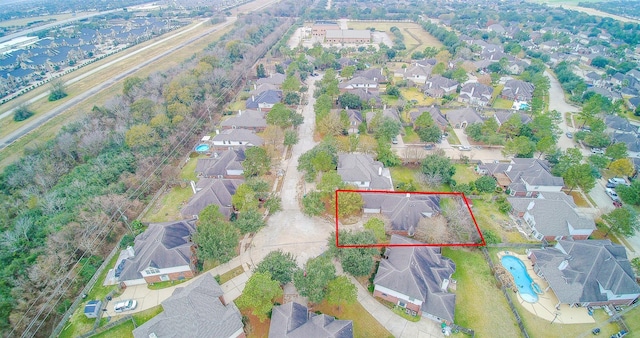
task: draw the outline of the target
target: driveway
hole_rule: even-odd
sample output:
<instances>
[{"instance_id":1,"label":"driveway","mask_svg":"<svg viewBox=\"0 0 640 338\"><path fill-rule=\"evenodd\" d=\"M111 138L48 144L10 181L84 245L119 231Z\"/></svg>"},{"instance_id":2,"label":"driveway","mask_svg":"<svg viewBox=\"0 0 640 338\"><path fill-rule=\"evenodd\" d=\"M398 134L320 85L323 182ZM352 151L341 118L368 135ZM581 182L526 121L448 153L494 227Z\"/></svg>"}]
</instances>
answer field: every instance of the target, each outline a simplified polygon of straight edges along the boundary
<instances>
[{"instance_id":1,"label":"driveway","mask_svg":"<svg viewBox=\"0 0 640 338\"><path fill-rule=\"evenodd\" d=\"M306 185L301 174L297 169L298 159L300 155L309 150L317 144L313 139L315 120L313 93L315 89L315 81L321 78L323 74L317 76L308 78L308 103L303 108L301 113L304 117L304 123L299 126L299 141L292 149L292 156L288 159L282 161L281 168L285 170L285 175L280 196L282 200L283 210L270 217L267 224L254 238L250 249L251 265L254 265L270 252L279 249L293 254L301 267L310 258L316 257L327 249L327 240L335 225L328 221L317 217L307 217L301 211L300 199L307 191Z\"/></svg>"}]
</instances>

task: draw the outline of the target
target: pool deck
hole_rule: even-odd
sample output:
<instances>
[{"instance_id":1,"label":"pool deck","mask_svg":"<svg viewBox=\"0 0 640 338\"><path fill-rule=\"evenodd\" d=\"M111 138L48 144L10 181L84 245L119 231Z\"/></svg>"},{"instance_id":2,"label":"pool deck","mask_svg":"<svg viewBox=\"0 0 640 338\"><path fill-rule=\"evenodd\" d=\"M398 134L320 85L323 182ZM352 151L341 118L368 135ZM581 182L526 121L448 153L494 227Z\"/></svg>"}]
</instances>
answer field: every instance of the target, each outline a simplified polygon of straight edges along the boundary
<instances>
[{"instance_id":1,"label":"pool deck","mask_svg":"<svg viewBox=\"0 0 640 338\"><path fill-rule=\"evenodd\" d=\"M576 324L595 323L595 319L589 315L586 308L572 308L565 304L561 304L557 311L555 305L559 303L557 297L549 287L548 283L534 272L532 264L526 255L519 254L508 251L502 251L498 253L498 265L503 255L511 255L520 259L527 268L527 272L536 284L537 283L544 292L539 298L538 302L534 303L529 303L523 300L518 292L516 299L525 310L547 321L559 324Z\"/></svg>"}]
</instances>

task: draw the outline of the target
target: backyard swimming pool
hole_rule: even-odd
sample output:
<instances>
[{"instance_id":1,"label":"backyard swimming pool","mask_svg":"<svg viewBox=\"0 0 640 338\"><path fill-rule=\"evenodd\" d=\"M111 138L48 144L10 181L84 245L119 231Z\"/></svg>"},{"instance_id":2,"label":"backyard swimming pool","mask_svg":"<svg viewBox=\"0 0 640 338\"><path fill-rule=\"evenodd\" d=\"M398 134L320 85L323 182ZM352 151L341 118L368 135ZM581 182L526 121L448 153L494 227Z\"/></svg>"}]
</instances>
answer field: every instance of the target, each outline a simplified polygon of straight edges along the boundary
<instances>
[{"instance_id":1,"label":"backyard swimming pool","mask_svg":"<svg viewBox=\"0 0 640 338\"><path fill-rule=\"evenodd\" d=\"M210 148L211 147L207 144L200 144L195 147L195 151L200 152L207 152Z\"/></svg>"},{"instance_id":2,"label":"backyard swimming pool","mask_svg":"<svg viewBox=\"0 0 640 338\"><path fill-rule=\"evenodd\" d=\"M524 264L519 258L511 255L506 255L502 257L501 262L507 271L509 271L514 278L515 283L523 300L530 303L536 303L538 300L538 294L542 294L542 291L538 285L534 282L527 272L526 266Z\"/></svg>"}]
</instances>

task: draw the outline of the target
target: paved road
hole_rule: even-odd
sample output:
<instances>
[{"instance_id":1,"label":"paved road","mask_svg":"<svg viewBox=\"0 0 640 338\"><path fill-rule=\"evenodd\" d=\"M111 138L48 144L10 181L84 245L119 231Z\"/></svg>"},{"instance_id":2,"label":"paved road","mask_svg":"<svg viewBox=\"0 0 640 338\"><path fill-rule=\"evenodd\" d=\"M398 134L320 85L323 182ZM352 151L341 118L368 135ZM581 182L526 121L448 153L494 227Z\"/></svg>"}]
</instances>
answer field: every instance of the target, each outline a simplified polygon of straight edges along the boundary
<instances>
[{"instance_id":1,"label":"paved road","mask_svg":"<svg viewBox=\"0 0 640 338\"><path fill-rule=\"evenodd\" d=\"M20 128L0 140L0 151L26 134L36 129L43 124L72 107L89 98L100 91L107 88L144 67L188 45L201 38L235 22L236 18L229 18L226 22L217 25L203 33L195 37L183 42L160 54L132 67L129 69L87 90L81 94L71 98L70 100L46 113L38 116ZM127 55L123 56L87 73L77 77L65 83L66 85L74 83L88 76L93 75L98 71L146 50L158 44L180 36L186 32L195 28L206 21L203 21L198 24L184 31L172 35L168 37ZM43 98L49 93L43 93L28 101L29 104ZM0 117L5 117L10 111Z\"/></svg>"},{"instance_id":2,"label":"paved road","mask_svg":"<svg viewBox=\"0 0 640 338\"><path fill-rule=\"evenodd\" d=\"M549 98L549 110L555 110L561 113L563 117L558 125L558 126L562 132L558 140L558 146L563 150L577 147L577 144L566 136L566 132L570 132L575 133L577 129L572 126L567 125L566 121L566 117L571 116L571 113L580 111L580 108L566 102L564 92L558 80L546 70L544 73L550 81Z\"/></svg>"}]
</instances>

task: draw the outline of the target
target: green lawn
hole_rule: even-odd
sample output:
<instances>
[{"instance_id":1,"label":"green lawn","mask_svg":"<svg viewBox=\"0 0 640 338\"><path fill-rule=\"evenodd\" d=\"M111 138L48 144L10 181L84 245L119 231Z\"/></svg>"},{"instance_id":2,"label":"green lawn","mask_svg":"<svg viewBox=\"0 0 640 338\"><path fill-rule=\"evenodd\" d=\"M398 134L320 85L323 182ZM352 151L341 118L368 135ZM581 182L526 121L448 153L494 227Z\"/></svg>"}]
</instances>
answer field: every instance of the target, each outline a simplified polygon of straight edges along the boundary
<instances>
[{"instance_id":1,"label":"green lawn","mask_svg":"<svg viewBox=\"0 0 640 338\"><path fill-rule=\"evenodd\" d=\"M382 102L388 106L395 106L397 103L398 99L397 97L384 94L381 95L381 98Z\"/></svg>"},{"instance_id":2,"label":"green lawn","mask_svg":"<svg viewBox=\"0 0 640 338\"><path fill-rule=\"evenodd\" d=\"M244 271L243 266L239 266L221 275L220 276L220 280L219 284L223 284L237 276L241 275Z\"/></svg>"},{"instance_id":3,"label":"green lawn","mask_svg":"<svg viewBox=\"0 0 640 338\"><path fill-rule=\"evenodd\" d=\"M174 280L159 282L154 283L150 284L147 285L147 288L151 290L158 290L175 286L176 285L180 284L186 281L186 279L184 280Z\"/></svg>"},{"instance_id":4,"label":"green lawn","mask_svg":"<svg viewBox=\"0 0 640 338\"><path fill-rule=\"evenodd\" d=\"M511 100L507 100L497 97L499 98L496 98L493 104L493 108L500 109L511 109L513 104L513 101Z\"/></svg>"},{"instance_id":5,"label":"green lawn","mask_svg":"<svg viewBox=\"0 0 640 338\"><path fill-rule=\"evenodd\" d=\"M479 249L446 248L441 249L443 256L451 258L456 263L456 271L452 277L457 281L456 292L455 324L474 330L477 337L520 337L521 334L514 317L509 308L506 300L500 289L496 285L496 280L491 274L490 270Z\"/></svg>"},{"instance_id":6,"label":"green lawn","mask_svg":"<svg viewBox=\"0 0 640 338\"><path fill-rule=\"evenodd\" d=\"M486 230L490 230L500 237L503 242L521 243L525 243L527 242L523 236L516 230L508 231L500 225L506 222L510 222L510 218L505 214L499 211L497 203L487 198L488 199L473 199L472 202L473 205L472 210L479 227L482 231Z\"/></svg>"},{"instance_id":7,"label":"green lawn","mask_svg":"<svg viewBox=\"0 0 640 338\"><path fill-rule=\"evenodd\" d=\"M629 328L631 332L640 332L640 307L635 308L624 315L623 318L625 322Z\"/></svg>"},{"instance_id":8,"label":"green lawn","mask_svg":"<svg viewBox=\"0 0 640 338\"><path fill-rule=\"evenodd\" d=\"M447 141L451 144L457 145L461 143L456 134L451 126L447 126L446 131L449 135L447 138Z\"/></svg>"},{"instance_id":9,"label":"green lawn","mask_svg":"<svg viewBox=\"0 0 640 338\"><path fill-rule=\"evenodd\" d=\"M375 337L393 337L391 333L387 330L356 301L352 304L342 305L338 310L338 307L327 303L325 300L323 302L313 307L314 311L318 310L325 314L335 317L342 320L352 320L354 337L360 337L364 338Z\"/></svg>"},{"instance_id":10,"label":"green lawn","mask_svg":"<svg viewBox=\"0 0 640 338\"><path fill-rule=\"evenodd\" d=\"M133 337L132 331L134 330L134 326L131 320L130 320L123 323L113 327L112 328L97 335L93 336L93 338L108 338L112 337L125 338Z\"/></svg>"},{"instance_id":11,"label":"green lawn","mask_svg":"<svg viewBox=\"0 0 640 338\"><path fill-rule=\"evenodd\" d=\"M401 95L407 101L416 100L417 102L414 106L427 106L431 105L435 103L435 98L427 97L419 88L415 87L405 87L400 89Z\"/></svg>"},{"instance_id":12,"label":"green lawn","mask_svg":"<svg viewBox=\"0 0 640 338\"><path fill-rule=\"evenodd\" d=\"M415 182L416 180L415 174L416 172L415 170L408 167L403 167L398 166L392 167L390 169L393 183L396 185L401 182L406 183Z\"/></svg>"},{"instance_id":13,"label":"green lawn","mask_svg":"<svg viewBox=\"0 0 640 338\"><path fill-rule=\"evenodd\" d=\"M403 137L403 142L406 143L419 143L420 139L416 132L415 132L411 126L406 126L404 129L405 133Z\"/></svg>"},{"instance_id":14,"label":"green lawn","mask_svg":"<svg viewBox=\"0 0 640 338\"><path fill-rule=\"evenodd\" d=\"M235 112L236 112L239 110L247 109L246 108L246 102L244 101L237 101L230 104L229 103L228 110Z\"/></svg>"},{"instance_id":15,"label":"green lawn","mask_svg":"<svg viewBox=\"0 0 640 338\"><path fill-rule=\"evenodd\" d=\"M474 167L472 165L458 164L453 165L456 169L455 176L454 174L453 179L458 183L468 183L474 181L481 176L475 173Z\"/></svg>"},{"instance_id":16,"label":"green lawn","mask_svg":"<svg viewBox=\"0 0 640 338\"><path fill-rule=\"evenodd\" d=\"M155 223L160 222L164 222L172 220L181 219L182 217L180 213L181 208L186 204L193 195L193 191L188 183L184 188L179 186L175 186L172 188L160 198L156 201L154 205L142 219L143 222L150 222Z\"/></svg>"}]
</instances>

